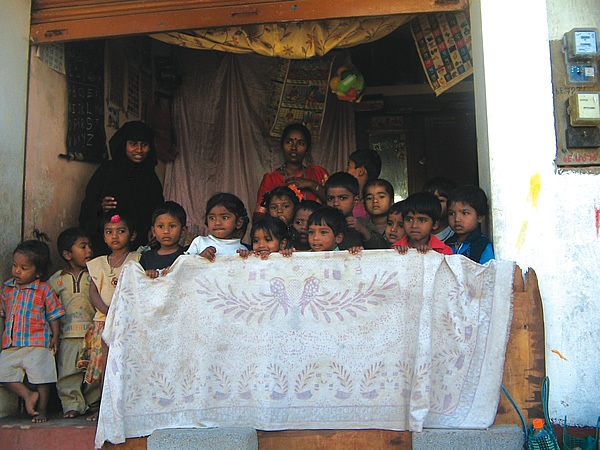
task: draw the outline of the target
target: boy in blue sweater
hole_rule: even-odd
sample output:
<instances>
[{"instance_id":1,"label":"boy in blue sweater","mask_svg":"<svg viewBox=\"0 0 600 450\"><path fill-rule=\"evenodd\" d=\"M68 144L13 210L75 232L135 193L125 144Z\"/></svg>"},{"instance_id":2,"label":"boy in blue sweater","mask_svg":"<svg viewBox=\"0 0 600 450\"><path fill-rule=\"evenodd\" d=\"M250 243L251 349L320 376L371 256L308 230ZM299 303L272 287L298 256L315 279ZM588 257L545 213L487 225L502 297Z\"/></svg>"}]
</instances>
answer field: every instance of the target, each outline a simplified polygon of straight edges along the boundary
<instances>
[{"instance_id":1,"label":"boy in blue sweater","mask_svg":"<svg viewBox=\"0 0 600 450\"><path fill-rule=\"evenodd\" d=\"M483 235L480 229L480 225L488 214L489 208L485 192L477 186L468 185L459 187L452 191L448 198L448 217L449 223L455 234L445 242L452 248L453 254L461 254L476 262L484 264L495 257L491 241Z\"/></svg>"}]
</instances>

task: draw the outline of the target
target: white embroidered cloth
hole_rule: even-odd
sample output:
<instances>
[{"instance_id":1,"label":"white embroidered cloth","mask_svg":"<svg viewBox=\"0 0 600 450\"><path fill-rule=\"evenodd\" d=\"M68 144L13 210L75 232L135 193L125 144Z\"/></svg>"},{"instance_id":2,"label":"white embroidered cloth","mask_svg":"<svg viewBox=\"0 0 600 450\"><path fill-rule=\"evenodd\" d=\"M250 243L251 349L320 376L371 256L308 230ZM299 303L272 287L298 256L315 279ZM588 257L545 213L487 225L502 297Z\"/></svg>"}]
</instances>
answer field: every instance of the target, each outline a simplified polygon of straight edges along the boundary
<instances>
[{"instance_id":1,"label":"white embroidered cloth","mask_svg":"<svg viewBox=\"0 0 600 450\"><path fill-rule=\"evenodd\" d=\"M496 413L511 314L513 262L492 261L483 267L459 255L445 257L434 252L400 255L392 250L376 250L353 256L346 252L298 253L287 259L275 253L266 261L253 257L243 261L238 255L217 257L215 264L194 255L179 257L168 276L148 279L139 265L132 262L124 267L107 319L104 337L110 348L95 445L105 442L122 443L126 438L148 435L158 428L247 426L263 430L300 429L382 429L419 431L424 427L459 428L485 428L492 424Z\"/></svg>"}]
</instances>

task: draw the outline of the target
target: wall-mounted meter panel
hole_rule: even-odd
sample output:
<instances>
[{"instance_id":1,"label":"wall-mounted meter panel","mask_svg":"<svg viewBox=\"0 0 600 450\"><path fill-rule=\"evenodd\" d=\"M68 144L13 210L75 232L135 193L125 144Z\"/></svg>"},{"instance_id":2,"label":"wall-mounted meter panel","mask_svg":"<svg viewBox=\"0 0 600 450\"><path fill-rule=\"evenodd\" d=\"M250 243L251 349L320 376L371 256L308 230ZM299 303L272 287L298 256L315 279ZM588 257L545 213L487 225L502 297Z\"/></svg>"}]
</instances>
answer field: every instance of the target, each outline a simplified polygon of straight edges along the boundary
<instances>
[{"instance_id":1,"label":"wall-mounted meter panel","mask_svg":"<svg viewBox=\"0 0 600 450\"><path fill-rule=\"evenodd\" d=\"M594 85L598 80L598 74L597 63L600 53L598 38L598 30L593 28L576 28L564 34L563 45L567 68L567 78L566 83L569 85Z\"/></svg>"},{"instance_id":2,"label":"wall-mounted meter panel","mask_svg":"<svg viewBox=\"0 0 600 450\"><path fill-rule=\"evenodd\" d=\"M568 111L570 118L570 122L571 126L578 127L584 126L588 127L593 126L600 126L600 92L580 92L569 97L569 104Z\"/></svg>"}]
</instances>

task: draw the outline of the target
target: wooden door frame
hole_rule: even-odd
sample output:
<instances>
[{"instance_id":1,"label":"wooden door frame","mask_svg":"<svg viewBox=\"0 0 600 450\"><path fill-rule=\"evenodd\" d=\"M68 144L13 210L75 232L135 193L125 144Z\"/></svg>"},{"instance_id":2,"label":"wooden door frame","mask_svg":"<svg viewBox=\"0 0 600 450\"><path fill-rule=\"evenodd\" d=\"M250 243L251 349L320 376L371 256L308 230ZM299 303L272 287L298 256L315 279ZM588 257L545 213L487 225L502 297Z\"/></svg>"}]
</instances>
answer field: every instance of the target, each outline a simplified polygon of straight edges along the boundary
<instances>
[{"instance_id":1,"label":"wooden door frame","mask_svg":"<svg viewBox=\"0 0 600 450\"><path fill-rule=\"evenodd\" d=\"M266 23L275 23L327 19L427 13L462 10L467 6L467 0L394 0L376 1L342 0L158 0L151 1L145 0L36 0L32 6L30 41L34 44L145 34L160 33L179 30Z\"/></svg>"}]
</instances>

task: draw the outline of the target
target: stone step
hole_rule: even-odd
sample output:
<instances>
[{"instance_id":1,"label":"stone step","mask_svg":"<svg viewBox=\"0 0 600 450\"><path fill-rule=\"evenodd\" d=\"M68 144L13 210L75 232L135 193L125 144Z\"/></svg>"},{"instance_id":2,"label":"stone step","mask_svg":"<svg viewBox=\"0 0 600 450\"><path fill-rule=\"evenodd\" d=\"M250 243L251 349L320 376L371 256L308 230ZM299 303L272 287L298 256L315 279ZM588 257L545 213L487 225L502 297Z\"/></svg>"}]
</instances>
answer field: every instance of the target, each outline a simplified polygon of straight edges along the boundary
<instances>
[{"instance_id":1,"label":"stone step","mask_svg":"<svg viewBox=\"0 0 600 450\"><path fill-rule=\"evenodd\" d=\"M524 433L522 428L516 425L494 425L488 429L482 430L446 429L425 429L420 433L412 433L412 438L413 450L429 450L433 449L454 450L474 449L497 450L522 450L524 445Z\"/></svg>"},{"instance_id":2,"label":"stone step","mask_svg":"<svg viewBox=\"0 0 600 450\"><path fill-rule=\"evenodd\" d=\"M234 427L225 427L221 428L197 428L165 429L157 430L150 435L147 440L147 450L185 450L189 449L202 450L258 450L258 443L256 430L252 428Z\"/></svg>"}]
</instances>

